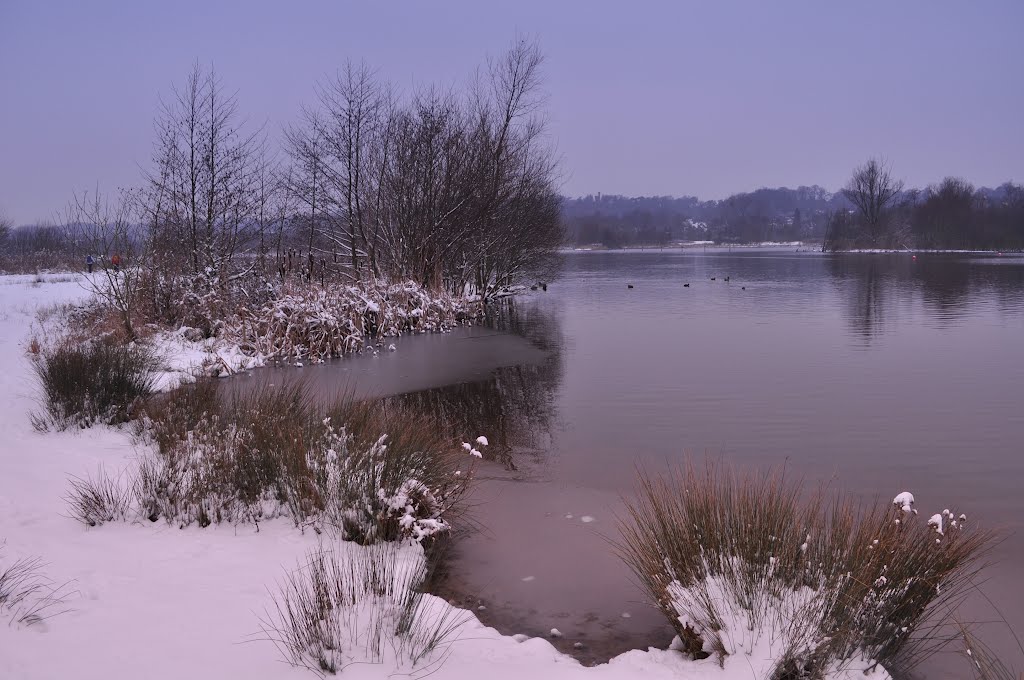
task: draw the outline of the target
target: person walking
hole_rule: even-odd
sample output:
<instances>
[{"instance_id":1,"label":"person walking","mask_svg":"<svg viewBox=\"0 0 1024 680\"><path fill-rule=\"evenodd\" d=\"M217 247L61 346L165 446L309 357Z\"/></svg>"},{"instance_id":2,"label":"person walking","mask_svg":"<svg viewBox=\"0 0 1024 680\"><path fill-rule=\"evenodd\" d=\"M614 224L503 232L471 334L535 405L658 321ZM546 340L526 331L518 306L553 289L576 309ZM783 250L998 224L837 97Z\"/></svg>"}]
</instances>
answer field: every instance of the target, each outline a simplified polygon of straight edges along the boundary
<instances>
[{"instance_id":1,"label":"person walking","mask_svg":"<svg viewBox=\"0 0 1024 680\"><path fill-rule=\"evenodd\" d=\"M86 264L88 273L91 274L93 273L93 268L95 261L91 254L86 256Z\"/></svg>"},{"instance_id":2,"label":"person walking","mask_svg":"<svg viewBox=\"0 0 1024 680\"><path fill-rule=\"evenodd\" d=\"M111 259L111 263L115 272L119 271L121 263L121 256L116 252Z\"/></svg>"}]
</instances>

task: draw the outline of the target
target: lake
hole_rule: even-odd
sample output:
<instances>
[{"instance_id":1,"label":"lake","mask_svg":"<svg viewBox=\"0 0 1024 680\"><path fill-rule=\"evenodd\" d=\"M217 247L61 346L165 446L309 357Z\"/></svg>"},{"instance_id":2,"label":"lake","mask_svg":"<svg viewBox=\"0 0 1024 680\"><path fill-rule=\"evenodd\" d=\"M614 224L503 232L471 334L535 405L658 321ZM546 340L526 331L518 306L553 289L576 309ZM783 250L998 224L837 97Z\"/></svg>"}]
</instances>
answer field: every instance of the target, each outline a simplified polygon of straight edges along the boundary
<instances>
[{"instance_id":1,"label":"lake","mask_svg":"<svg viewBox=\"0 0 1024 680\"><path fill-rule=\"evenodd\" d=\"M350 359L323 368L328 383L353 376L363 392L386 394L445 413L464 437L486 434L492 444L479 472L470 515L481 525L456 545L445 592L506 633L544 634L555 626L566 636L556 643L585 662L599 661L631 647L667 644L672 634L659 615L647 606L609 546L621 497L631 493L637 467L655 471L689 456L758 467L781 466L808 480L888 504L899 491L912 491L923 516L949 508L1007 532L984 589L1003 613L977 598L962 611L964 620L1006 619L1024 631L1024 542L1020 533L1024 503L1024 256L917 253L824 255L809 251L740 248L729 250L568 253L562 278L503 307L491 326L443 336L401 338L396 353ZM1019 666L1024 659L1003 627L987 627L993 644ZM943 677L938 662L926 668L927 677Z\"/></svg>"}]
</instances>

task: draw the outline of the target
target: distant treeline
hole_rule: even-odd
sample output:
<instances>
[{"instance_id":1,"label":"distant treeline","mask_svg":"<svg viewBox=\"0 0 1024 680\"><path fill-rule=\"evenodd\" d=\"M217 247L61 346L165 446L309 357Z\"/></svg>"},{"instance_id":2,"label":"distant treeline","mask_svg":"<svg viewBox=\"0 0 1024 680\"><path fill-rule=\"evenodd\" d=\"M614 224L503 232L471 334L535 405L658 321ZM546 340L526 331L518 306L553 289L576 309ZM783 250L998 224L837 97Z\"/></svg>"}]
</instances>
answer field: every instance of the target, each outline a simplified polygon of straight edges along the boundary
<instances>
[{"instance_id":1,"label":"distant treeline","mask_svg":"<svg viewBox=\"0 0 1024 680\"><path fill-rule=\"evenodd\" d=\"M562 213L571 241L576 245L603 245L611 248L636 245L662 245L681 240L710 240L718 242L742 242L785 241L820 238L824 235L828 215L850 205L841 194L833 194L818 186L796 188L760 189L752 192L735 194L723 200L702 201L695 197L630 197L615 195L593 195L563 200Z\"/></svg>"},{"instance_id":2,"label":"distant treeline","mask_svg":"<svg viewBox=\"0 0 1024 680\"><path fill-rule=\"evenodd\" d=\"M799 240L820 243L828 250L859 248L1024 249L1024 187L1008 182L994 188L976 188L962 179L950 178L923 189L905 189L879 161L870 161L856 171L852 180L842 191L832 193L819 186L791 188L764 188L718 200L703 201L695 197L595 195L563 199L562 214L572 246L598 245L611 248L647 245L661 246L680 241L713 241L717 243L748 243ZM888 174L887 187L882 180Z\"/></svg>"}]
</instances>

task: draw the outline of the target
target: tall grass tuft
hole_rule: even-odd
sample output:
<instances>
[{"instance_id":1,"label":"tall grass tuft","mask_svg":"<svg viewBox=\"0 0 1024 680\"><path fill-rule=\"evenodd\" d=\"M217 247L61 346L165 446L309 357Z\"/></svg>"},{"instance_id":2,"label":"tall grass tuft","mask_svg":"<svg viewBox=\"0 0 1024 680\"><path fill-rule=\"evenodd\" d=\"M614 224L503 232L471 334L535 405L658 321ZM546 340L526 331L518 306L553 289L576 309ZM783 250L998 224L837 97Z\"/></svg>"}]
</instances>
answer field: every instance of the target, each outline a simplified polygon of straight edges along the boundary
<instances>
[{"instance_id":1,"label":"tall grass tuft","mask_svg":"<svg viewBox=\"0 0 1024 680\"><path fill-rule=\"evenodd\" d=\"M67 611L66 603L72 592L70 584L56 585L41 572L45 564L38 558L22 558L6 566L0 563L0 618L7 619L9 625L29 626L38 625L48 618ZM0 557L4 544L0 543Z\"/></svg>"},{"instance_id":2,"label":"tall grass tuft","mask_svg":"<svg viewBox=\"0 0 1024 680\"><path fill-rule=\"evenodd\" d=\"M100 340L77 345L65 344L39 353L34 360L34 369L41 386L44 412L33 417L38 429L78 427L88 427L96 423L117 424L128 420L134 408L152 393L157 362L152 351L144 346L120 344L110 340Z\"/></svg>"},{"instance_id":3,"label":"tall grass tuft","mask_svg":"<svg viewBox=\"0 0 1024 680\"><path fill-rule=\"evenodd\" d=\"M132 488L122 483L122 475L110 477L101 468L95 477L71 477L70 488L64 499L71 517L88 526L97 526L107 522L127 519L132 503Z\"/></svg>"},{"instance_id":4,"label":"tall grass tuft","mask_svg":"<svg viewBox=\"0 0 1024 680\"><path fill-rule=\"evenodd\" d=\"M975 636L968 626L958 622L958 629L962 643L962 651L971 670L974 680L1021 680L1024 674L1019 675L1003 662L991 648Z\"/></svg>"},{"instance_id":5,"label":"tall grass tuft","mask_svg":"<svg viewBox=\"0 0 1024 680\"><path fill-rule=\"evenodd\" d=\"M724 466L709 464L700 471L691 464L658 477L641 473L637 498L627 503L627 515L621 522L620 554L679 635L685 651L698 659L713 653L723 665L729 656L743 654L769 660L762 676L776 680L816 676L857 663L880 663L891 669L911 666L947 639L945 615L961 601L994 541L993 532L966 528L966 518L944 510L938 527L895 505L861 505L823 490L810 492L781 473L743 474Z\"/></svg>"},{"instance_id":6,"label":"tall grass tuft","mask_svg":"<svg viewBox=\"0 0 1024 680\"><path fill-rule=\"evenodd\" d=\"M396 670L408 668L428 669L444 661L444 653L432 658L433 653L451 643L466 615L421 592L428 570L422 552L392 543L385 543L352 550L316 550L309 554L305 565L287 575L273 599L273 606L260 621L263 634L277 645L285 659L293 665L307 668L323 676L336 674L355 663L390 663Z\"/></svg>"}]
</instances>

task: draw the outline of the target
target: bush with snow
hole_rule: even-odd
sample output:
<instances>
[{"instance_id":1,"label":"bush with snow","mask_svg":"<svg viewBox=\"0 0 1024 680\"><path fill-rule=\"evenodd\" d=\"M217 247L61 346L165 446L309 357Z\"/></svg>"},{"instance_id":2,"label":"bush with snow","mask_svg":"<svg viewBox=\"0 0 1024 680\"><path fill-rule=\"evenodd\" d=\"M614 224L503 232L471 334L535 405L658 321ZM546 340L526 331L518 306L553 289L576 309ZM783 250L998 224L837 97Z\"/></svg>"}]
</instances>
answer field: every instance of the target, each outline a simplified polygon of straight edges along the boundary
<instances>
[{"instance_id":1,"label":"bush with snow","mask_svg":"<svg viewBox=\"0 0 1024 680\"><path fill-rule=\"evenodd\" d=\"M150 406L136 430L141 443L147 445L131 484L135 514L151 521L163 520L180 526L226 522L256 522L280 516L290 517L297 525L334 529L344 539L364 543L409 539L421 542L450 532L447 515L455 511L472 478L462 456L436 432L436 424L406 409L344 399L326 408L315 407L302 384L263 389L244 395L220 395L217 381L207 380L183 387ZM72 485L72 514L89 525L132 514L113 501L122 485L101 477Z\"/></svg>"},{"instance_id":2,"label":"bush with snow","mask_svg":"<svg viewBox=\"0 0 1024 680\"><path fill-rule=\"evenodd\" d=\"M71 517L89 526L97 526L108 522L128 519L132 503L132 488L123 483L123 474L116 477L108 476L101 467L96 476L72 477L70 481L70 488L64 499Z\"/></svg>"},{"instance_id":3,"label":"bush with snow","mask_svg":"<svg viewBox=\"0 0 1024 680\"><path fill-rule=\"evenodd\" d=\"M382 664L391 672L413 670L428 671L445 659L441 649L452 642L460 625L469 616L422 591L428 576L428 565L420 546L386 543L349 551L342 546L319 549L308 554L306 562L287 576L273 597L273 606L262 618L262 629L266 637L276 643L284 658L293 665L307 668L322 676L339 673L350 665L364 663Z\"/></svg>"},{"instance_id":4,"label":"bush with snow","mask_svg":"<svg viewBox=\"0 0 1024 680\"><path fill-rule=\"evenodd\" d=\"M860 507L843 498L807 493L800 485L785 482L781 475L745 476L712 465L700 473L691 466L659 478L641 476L639 497L628 505L628 520L623 522L622 556L675 629L684 651L697 659L712 655L723 665L740 656L740 665L754 667L753 677L781 679L817 677L856 665L880 663L889 669L911 666L948 634L939 627L967 589L994 537L990 531L968 530L961 519L941 537L929 523L907 519L902 498L892 507Z\"/></svg>"},{"instance_id":5,"label":"bush with snow","mask_svg":"<svg viewBox=\"0 0 1024 680\"><path fill-rule=\"evenodd\" d=\"M408 332L445 331L479 314L479 306L443 293L432 293L412 282L393 284L375 282L351 286L291 286L277 297L259 306L242 306L225 320L223 333L247 352L277 358L306 357L316 360L338 357L363 350L367 338L393 336Z\"/></svg>"}]
</instances>

